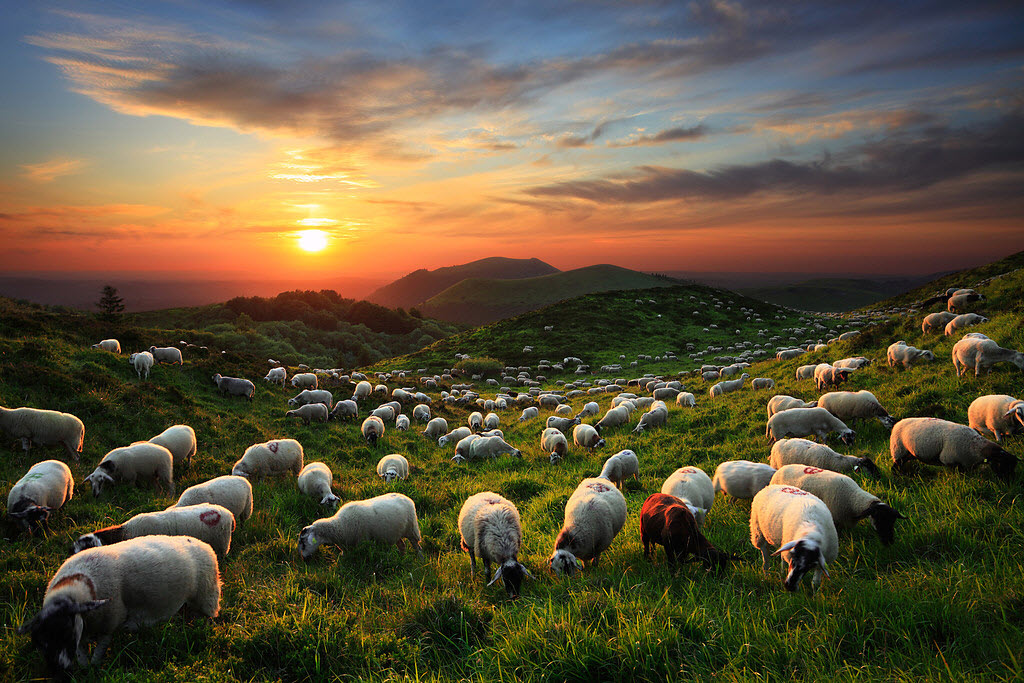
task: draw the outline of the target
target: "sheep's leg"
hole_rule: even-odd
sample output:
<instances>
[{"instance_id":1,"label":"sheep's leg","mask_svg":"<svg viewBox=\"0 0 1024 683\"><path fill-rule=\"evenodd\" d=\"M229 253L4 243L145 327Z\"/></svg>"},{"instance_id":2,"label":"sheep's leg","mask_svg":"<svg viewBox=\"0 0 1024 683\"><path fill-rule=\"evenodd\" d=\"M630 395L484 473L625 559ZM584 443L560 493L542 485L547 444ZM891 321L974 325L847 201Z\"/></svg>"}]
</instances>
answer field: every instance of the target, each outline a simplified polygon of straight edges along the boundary
<instances>
[{"instance_id":1,"label":"sheep's leg","mask_svg":"<svg viewBox=\"0 0 1024 683\"><path fill-rule=\"evenodd\" d=\"M73 458L74 461L78 462L80 459L79 453L69 445L65 442L61 442L69 456Z\"/></svg>"},{"instance_id":2,"label":"sheep's leg","mask_svg":"<svg viewBox=\"0 0 1024 683\"><path fill-rule=\"evenodd\" d=\"M476 559L474 551L471 549L467 549L471 560L471 576L475 575L475 571Z\"/></svg>"},{"instance_id":3,"label":"sheep's leg","mask_svg":"<svg viewBox=\"0 0 1024 683\"><path fill-rule=\"evenodd\" d=\"M107 634L100 637L95 646L91 660L92 665L97 665L101 662L106 650L110 643L112 638L112 634Z\"/></svg>"},{"instance_id":4,"label":"sheep's leg","mask_svg":"<svg viewBox=\"0 0 1024 683\"><path fill-rule=\"evenodd\" d=\"M820 585L822 579L823 573L820 567L816 567L813 574L811 583L812 591L812 595L814 591L815 592Z\"/></svg>"},{"instance_id":5,"label":"sheep's leg","mask_svg":"<svg viewBox=\"0 0 1024 683\"><path fill-rule=\"evenodd\" d=\"M28 437L21 437L22 447L26 454L27 454L31 447L31 439Z\"/></svg>"},{"instance_id":6,"label":"sheep's leg","mask_svg":"<svg viewBox=\"0 0 1024 683\"><path fill-rule=\"evenodd\" d=\"M489 559L483 559L483 562L485 574L485 584L489 584L491 579L491 565Z\"/></svg>"}]
</instances>

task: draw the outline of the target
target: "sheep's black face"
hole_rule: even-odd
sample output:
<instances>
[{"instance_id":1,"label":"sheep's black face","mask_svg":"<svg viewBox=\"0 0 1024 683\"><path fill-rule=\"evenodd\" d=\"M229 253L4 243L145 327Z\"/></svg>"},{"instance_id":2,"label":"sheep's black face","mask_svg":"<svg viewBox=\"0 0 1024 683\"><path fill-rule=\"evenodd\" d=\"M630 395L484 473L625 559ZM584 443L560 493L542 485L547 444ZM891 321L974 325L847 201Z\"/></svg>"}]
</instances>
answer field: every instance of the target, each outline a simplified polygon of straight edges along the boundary
<instances>
[{"instance_id":1,"label":"sheep's black face","mask_svg":"<svg viewBox=\"0 0 1024 683\"><path fill-rule=\"evenodd\" d=\"M705 552L701 559L705 566L710 571L720 571L726 569L731 564L733 557L729 554L712 547Z\"/></svg>"},{"instance_id":2,"label":"sheep's black face","mask_svg":"<svg viewBox=\"0 0 1024 683\"><path fill-rule=\"evenodd\" d=\"M522 566L517 562L510 562L503 565L501 577L506 591L510 598L518 598L521 592L521 587L524 577L524 571Z\"/></svg>"},{"instance_id":3,"label":"sheep's black face","mask_svg":"<svg viewBox=\"0 0 1024 683\"><path fill-rule=\"evenodd\" d=\"M873 476L880 476L880 472L877 466L870 459L866 458L862 458L856 467L862 468L866 471Z\"/></svg>"},{"instance_id":4,"label":"sheep's black face","mask_svg":"<svg viewBox=\"0 0 1024 683\"><path fill-rule=\"evenodd\" d=\"M102 544L95 534L87 534L78 538L74 543L72 547L72 554L76 554L82 551L91 548L98 547Z\"/></svg>"},{"instance_id":5,"label":"sheep's black face","mask_svg":"<svg viewBox=\"0 0 1024 683\"><path fill-rule=\"evenodd\" d=\"M19 629L19 633L31 632L33 644L40 650L50 667L56 671L65 671L71 668L75 661L78 647L84 626L81 613L95 609L103 605L107 600L101 600L80 604L68 597L59 597L44 607L42 611L32 620Z\"/></svg>"},{"instance_id":6,"label":"sheep's black face","mask_svg":"<svg viewBox=\"0 0 1024 683\"><path fill-rule=\"evenodd\" d=\"M840 435L841 441L848 446L852 446L854 444L856 433L852 430L848 430Z\"/></svg>"},{"instance_id":7,"label":"sheep's black face","mask_svg":"<svg viewBox=\"0 0 1024 683\"><path fill-rule=\"evenodd\" d=\"M308 561L316 551L318 543L310 527L305 527L300 533L298 544L299 552L303 559Z\"/></svg>"},{"instance_id":8,"label":"sheep's black face","mask_svg":"<svg viewBox=\"0 0 1024 683\"><path fill-rule=\"evenodd\" d=\"M883 503L877 502L868 508L867 514L872 525L876 530L882 543L887 546L892 544L894 540L894 527L897 520L906 518L898 512Z\"/></svg>"},{"instance_id":9,"label":"sheep's black face","mask_svg":"<svg viewBox=\"0 0 1024 683\"><path fill-rule=\"evenodd\" d=\"M788 561L790 570L784 582L786 590L791 592L795 591L806 573L818 567L820 554L818 548L809 546L801 541L789 551Z\"/></svg>"},{"instance_id":10,"label":"sheep's black face","mask_svg":"<svg viewBox=\"0 0 1024 683\"><path fill-rule=\"evenodd\" d=\"M995 474L1005 480L1009 480L1013 475L1018 462L1018 458L995 444L986 447L986 459Z\"/></svg>"}]
</instances>

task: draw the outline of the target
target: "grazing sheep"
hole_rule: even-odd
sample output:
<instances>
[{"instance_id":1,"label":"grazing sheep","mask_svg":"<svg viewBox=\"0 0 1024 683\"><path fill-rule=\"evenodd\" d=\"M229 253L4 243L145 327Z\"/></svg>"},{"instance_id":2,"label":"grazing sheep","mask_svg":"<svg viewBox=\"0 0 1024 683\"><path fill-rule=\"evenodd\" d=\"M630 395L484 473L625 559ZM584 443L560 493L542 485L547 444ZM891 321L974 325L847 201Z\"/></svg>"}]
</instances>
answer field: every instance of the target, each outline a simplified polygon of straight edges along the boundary
<instances>
[{"instance_id":1,"label":"grazing sheep","mask_svg":"<svg viewBox=\"0 0 1024 683\"><path fill-rule=\"evenodd\" d=\"M237 524L241 525L251 516L253 508L253 497L252 486L246 478L234 475L224 475L190 487L183 492L177 502L172 507L184 507L207 503L223 506L232 512Z\"/></svg>"},{"instance_id":2,"label":"grazing sheep","mask_svg":"<svg viewBox=\"0 0 1024 683\"><path fill-rule=\"evenodd\" d=\"M601 447L605 446L605 441L592 426L584 424L579 424L574 427L573 432L573 440L576 445L582 447L592 450Z\"/></svg>"},{"instance_id":3,"label":"grazing sheep","mask_svg":"<svg viewBox=\"0 0 1024 683\"><path fill-rule=\"evenodd\" d=\"M952 313L963 314L970 306L970 304L984 300L983 296L973 290L963 290L953 294L947 301L947 310Z\"/></svg>"},{"instance_id":4,"label":"grazing sheep","mask_svg":"<svg viewBox=\"0 0 1024 683\"><path fill-rule=\"evenodd\" d=\"M355 385L352 397L349 399L357 402L371 395L373 391L372 385L368 381L362 380Z\"/></svg>"},{"instance_id":5,"label":"grazing sheep","mask_svg":"<svg viewBox=\"0 0 1024 683\"><path fill-rule=\"evenodd\" d=\"M994 364L1002 362L1010 362L1020 369L1024 371L1024 353L1001 347L993 340L979 336L966 335L955 344L952 350L952 358L958 377L964 375L970 368L974 368L976 378L982 370L986 370L990 373Z\"/></svg>"},{"instance_id":6,"label":"grazing sheep","mask_svg":"<svg viewBox=\"0 0 1024 683\"><path fill-rule=\"evenodd\" d=\"M707 513L713 505L715 494L715 489L712 481L704 471L692 466L685 466L676 470L666 479L661 488L661 493L673 496L685 504L696 520L698 527L702 527Z\"/></svg>"},{"instance_id":7,"label":"grazing sheep","mask_svg":"<svg viewBox=\"0 0 1024 683\"><path fill-rule=\"evenodd\" d=\"M409 473L409 463L406 457L398 453L383 456L377 463L376 471L379 476L384 479L385 483L389 483L397 479L406 480Z\"/></svg>"},{"instance_id":8,"label":"grazing sheep","mask_svg":"<svg viewBox=\"0 0 1024 683\"><path fill-rule=\"evenodd\" d=\"M17 630L19 634L31 633L33 642L54 670L67 671L76 660L83 666L87 663L84 644L96 640L91 663L99 664L115 632L122 626L129 630L170 619L185 605L211 619L219 614L220 580L217 556L208 544L186 536L147 536L106 547L90 549L66 559L48 585L40 613Z\"/></svg>"},{"instance_id":9,"label":"grazing sheep","mask_svg":"<svg viewBox=\"0 0 1024 683\"><path fill-rule=\"evenodd\" d=\"M327 390L318 389L312 390L307 389L302 391L298 394L287 401L288 405L295 406L300 406L319 403L325 405L329 411L333 406L333 396L331 392Z\"/></svg>"},{"instance_id":10,"label":"grazing sheep","mask_svg":"<svg viewBox=\"0 0 1024 683\"><path fill-rule=\"evenodd\" d=\"M771 479L771 484L795 487L817 496L828 508L837 529L850 528L863 518L869 518L883 545L891 545L894 539L894 527L897 520L906 518L876 497L865 491L851 478L843 474L803 464L789 464L779 469Z\"/></svg>"},{"instance_id":11,"label":"grazing sheep","mask_svg":"<svg viewBox=\"0 0 1024 683\"><path fill-rule=\"evenodd\" d=\"M149 442L165 447L172 453L173 464L176 471L186 466L191 466L192 460L197 451L197 441L194 429L188 425L180 424L169 427L159 434L151 438Z\"/></svg>"},{"instance_id":12,"label":"grazing sheep","mask_svg":"<svg viewBox=\"0 0 1024 683\"><path fill-rule=\"evenodd\" d=\"M949 321L955 318L956 314L948 312L938 312L927 315L922 322L922 331L924 334L933 333L942 333Z\"/></svg>"},{"instance_id":13,"label":"grazing sheep","mask_svg":"<svg viewBox=\"0 0 1024 683\"><path fill-rule=\"evenodd\" d=\"M456 462L463 462L476 459L492 459L504 454L509 454L517 458L521 458L522 454L520 450L513 447L505 441L501 435L470 435L478 437L474 439L467 437L458 444L455 457L451 459ZM460 450L459 446L464 446Z\"/></svg>"},{"instance_id":14,"label":"grazing sheep","mask_svg":"<svg viewBox=\"0 0 1024 683\"><path fill-rule=\"evenodd\" d=\"M435 417L430 420L424 428L423 435L430 439L436 439L442 436L448 432L448 425L446 419L439 417Z\"/></svg>"},{"instance_id":15,"label":"grazing sheep","mask_svg":"<svg viewBox=\"0 0 1024 683\"><path fill-rule=\"evenodd\" d=\"M889 367L895 367L900 364L905 370L919 360L935 361L935 354L929 350L923 350L912 346L908 346L905 341L901 340L889 346L887 350L887 360Z\"/></svg>"},{"instance_id":16,"label":"grazing sheep","mask_svg":"<svg viewBox=\"0 0 1024 683\"><path fill-rule=\"evenodd\" d=\"M676 402L679 407L694 407L696 403L694 394L687 392L680 392L676 397Z\"/></svg>"},{"instance_id":17,"label":"grazing sheep","mask_svg":"<svg viewBox=\"0 0 1024 683\"><path fill-rule=\"evenodd\" d=\"M556 415L572 417L575 413L571 405L565 404L559 404L554 411Z\"/></svg>"},{"instance_id":18,"label":"grazing sheep","mask_svg":"<svg viewBox=\"0 0 1024 683\"><path fill-rule=\"evenodd\" d=\"M91 349L97 349L119 354L121 353L121 347L119 341L116 339L105 339L96 344L92 345Z\"/></svg>"},{"instance_id":19,"label":"grazing sheep","mask_svg":"<svg viewBox=\"0 0 1024 683\"><path fill-rule=\"evenodd\" d=\"M387 404L378 407L370 412L370 416L379 418L382 421L394 421L397 416L399 411L392 406Z\"/></svg>"},{"instance_id":20,"label":"grazing sheep","mask_svg":"<svg viewBox=\"0 0 1024 683\"><path fill-rule=\"evenodd\" d=\"M404 549L403 539L408 539L412 547L422 556L420 545L421 537L414 501L402 494L391 492L370 499L347 502L332 517L320 519L301 530L298 543L300 554L304 560L310 560L320 545L325 543L350 548L365 540L396 545L400 551Z\"/></svg>"},{"instance_id":21,"label":"grazing sheep","mask_svg":"<svg viewBox=\"0 0 1024 683\"><path fill-rule=\"evenodd\" d=\"M420 404L415 406L412 413L413 419L419 422L429 422L431 419L431 414L430 407L424 404Z\"/></svg>"},{"instance_id":22,"label":"grazing sheep","mask_svg":"<svg viewBox=\"0 0 1024 683\"><path fill-rule=\"evenodd\" d=\"M795 591L806 574L813 570L812 591L820 585L822 573L827 574L827 564L834 561L838 554L838 535L828 507L817 497L796 487L769 485L756 494L751 505L750 530L751 544L762 552L763 572L769 573L769 557L779 553L789 569L784 585L787 591ZM770 546L778 546L776 553L769 553Z\"/></svg>"},{"instance_id":23,"label":"grazing sheep","mask_svg":"<svg viewBox=\"0 0 1024 683\"><path fill-rule=\"evenodd\" d=\"M1005 435L1011 435L1019 431L1024 424L1024 402L1008 395L986 395L973 400L968 410L969 426L980 433L992 433L997 442L1001 441L1001 437Z\"/></svg>"},{"instance_id":24,"label":"grazing sheep","mask_svg":"<svg viewBox=\"0 0 1024 683\"><path fill-rule=\"evenodd\" d=\"M841 420L848 421L855 419L863 419L876 418L886 429L891 430L896 421L887 412L872 393L866 390L861 390L856 392L843 391L823 394L818 400L817 407L822 408Z\"/></svg>"},{"instance_id":25,"label":"grazing sheep","mask_svg":"<svg viewBox=\"0 0 1024 683\"><path fill-rule=\"evenodd\" d=\"M469 497L462 507L458 519L462 549L469 553L471 561L471 575L475 573L476 557L480 557L484 564L485 580L489 586L501 577L507 593L512 598L518 597L524 576L534 577L517 559L522 541L522 530L519 512L514 504L501 496L487 490ZM495 575L491 578L491 562L499 565Z\"/></svg>"},{"instance_id":26,"label":"grazing sheep","mask_svg":"<svg viewBox=\"0 0 1024 683\"><path fill-rule=\"evenodd\" d=\"M483 415L479 412L473 412L468 416L467 421L470 428L473 432L478 432L483 430Z\"/></svg>"},{"instance_id":27,"label":"grazing sheep","mask_svg":"<svg viewBox=\"0 0 1024 683\"><path fill-rule=\"evenodd\" d=\"M741 389L745 380L749 378L749 374L743 373L740 377L734 380L722 381L712 386L709 391L710 396L712 399L717 396L737 391Z\"/></svg>"},{"instance_id":28,"label":"grazing sheep","mask_svg":"<svg viewBox=\"0 0 1024 683\"><path fill-rule=\"evenodd\" d=\"M785 349L776 353L777 360L790 360L795 358L807 352L803 349Z\"/></svg>"},{"instance_id":29,"label":"grazing sheep","mask_svg":"<svg viewBox=\"0 0 1024 683\"><path fill-rule=\"evenodd\" d=\"M709 383L716 380L721 378L721 373L717 370L709 370L701 373L701 377L703 381Z\"/></svg>"},{"instance_id":30,"label":"grazing sheep","mask_svg":"<svg viewBox=\"0 0 1024 683\"><path fill-rule=\"evenodd\" d=\"M820 364L815 368L814 379L816 387L820 392L828 387L837 387L847 381L850 374L855 371L850 368L840 368L825 364Z\"/></svg>"},{"instance_id":31,"label":"grazing sheep","mask_svg":"<svg viewBox=\"0 0 1024 683\"><path fill-rule=\"evenodd\" d=\"M212 376L213 381L222 394L228 395L241 396L247 398L251 401L254 397L255 387L251 381L245 379L223 376L218 373Z\"/></svg>"},{"instance_id":32,"label":"grazing sheep","mask_svg":"<svg viewBox=\"0 0 1024 683\"><path fill-rule=\"evenodd\" d=\"M648 412L641 416L639 422L633 432L636 433L642 433L647 430L663 426L667 423L668 415L668 410L667 406L664 402L659 400L652 404Z\"/></svg>"},{"instance_id":33,"label":"grazing sheep","mask_svg":"<svg viewBox=\"0 0 1024 683\"><path fill-rule=\"evenodd\" d=\"M796 370L795 375L795 379L800 380L813 379L818 364L812 364L799 366Z\"/></svg>"},{"instance_id":34,"label":"grazing sheep","mask_svg":"<svg viewBox=\"0 0 1024 683\"><path fill-rule=\"evenodd\" d=\"M988 318L972 313L955 316L955 318L948 322L944 329L944 336L952 336L967 327L988 322Z\"/></svg>"},{"instance_id":35,"label":"grazing sheep","mask_svg":"<svg viewBox=\"0 0 1024 683\"><path fill-rule=\"evenodd\" d=\"M356 402L350 399L346 399L337 402L329 415L329 420L338 420L358 417L358 406Z\"/></svg>"},{"instance_id":36,"label":"grazing sheep","mask_svg":"<svg viewBox=\"0 0 1024 683\"><path fill-rule=\"evenodd\" d=\"M578 418L564 418L556 416L550 416L546 421L545 426L549 428L555 428L567 434L570 429L572 429L581 424L581 420Z\"/></svg>"},{"instance_id":37,"label":"grazing sheep","mask_svg":"<svg viewBox=\"0 0 1024 683\"><path fill-rule=\"evenodd\" d=\"M153 443L144 441L111 450L103 458L95 470L84 479L91 484L94 497L98 497L106 485L121 482L137 483L149 479L157 479L172 497L175 489L173 478L173 456L167 448Z\"/></svg>"},{"instance_id":38,"label":"grazing sheep","mask_svg":"<svg viewBox=\"0 0 1024 683\"><path fill-rule=\"evenodd\" d=\"M370 446L376 446L378 440L383 436L385 429L384 423L382 419L375 415L369 415L363 422L361 426L361 432L363 437Z\"/></svg>"},{"instance_id":39,"label":"grazing sheep","mask_svg":"<svg viewBox=\"0 0 1024 683\"><path fill-rule=\"evenodd\" d=\"M871 359L861 356L862 357L850 357L839 360L832 363L833 367L841 369L845 369L858 370L868 366L873 362Z\"/></svg>"},{"instance_id":40,"label":"grazing sheep","mask_svg":"<svg viewBox=\"0 0 1024 683\"><path fill-rule=\"evenodd\" d=\"M316 421L326 423L329 418L329 413L326 405L319 403L312 403L302 405L298 408L285 412L285 417L297 417L301 419L304 425L309 425L311 421Z\"/></svg>"},{"instance_id":41,"label":"grazing sheep","mask_svg":"<svg viewBox=\"0 0 1024 683\"><path fill-rule=\"evenodd\" d=\"M483 424L483 430L490 430L497 429L500 425L500 417L496 413L490 412L484 417Z\"/></svg>"},{"instance_id":42,"label":"grazing sheep","mask_svg":"<svg viewBox=\"0 0 1024 683\"><path fill-rule=\"evenodd\" d=\"M638 481L639 463L636 454L631 450L627 449L609 457L605 462L601 471L597 476L608 480L615 484L621 491L624 480L631 476Z\"/></svg>"},{"instance_id":43,"label":"grazing sheep","mask_svg":"<svg viewBox=\"0 0 1024 683\"><path fill-rule=\"evenodd\" d=\"M606 429L620 426L625 424L629 421L630 413L629 409L623 405L619 405L608 410L605 414L594 426L597 431L600 432Z\"/></svg>"},{"instance_id":44,"label":"grazing sheep","mask_svg":"<svg viewBox=\"0 0 1024 683\"><path fill-rule=\"evenodd\" d=\"M625 523L627 509L625 500L621 492L603 478L587 478L582 481L567 501L563 526L556 540L553 553L549 559L550 568L558 574L569 574L584 567L584 560L592 560L592 566L596 566L602 553L608 548Z\"/></svg>"},{"instance_id":45,"label":"grazing sheep","mask_svg":"<svg viewBox=\"0 0 1024 683\"><path fill-rule=\"evenodd\" d=\"M170 536L189 536L209 544L221 559L230 551L231 536L235 528L235 518L227 508L214 504L205 503L184 507L173 506L163 511L138 514L121 524L107 527L79 536L72 546L72 555L88 549L116 544L138 537L159 535Z\"/></svg>"},{"instance_id":46,"label":"grazing sheep","mask_svg":"<svg viewBox=\"0 0 1024 683\"><path fill-rule=\"evenodd\" d=\"M22 478L17 481L9 492L7 502L7 512L9 516L19 521L26 531L33 533L38 526L45 525L51 512L60 508L74 496L74 481L69 467L59 460L46 460L33 465Z\"/></svg>"},{"instance_id":47,"label":"grazing sheep","mask_svg":"<svg viewBox=\"0 0 1024 683\"><path fill-rule=\"evenodd\" d=\"M716 548L703 536L689 507L673 496L662 493L654 493L646 499L641 510L640 532L645 558L652 560L652 546L660 545L664 547L668 563L684 562L691 553L701 560L708 569L725 567L732 558Z\"/></svg>"},{"instance_id":48,"label":"grazing sheep","mask_svg":"<svg viewBox=\"0 0 1024 683\"><path fill-rule=\"evenodd\" d=\"M800 399L785 395L780 394L772 397L767 404L767 415L769 419L776 413L795 408L812 408L817 406L817 401L805 402Z\"/></svg>"},{"instance_id":49,"label":"grazing sheep","mask_svg":"<svg viewBox=\"0 0 1024 683\"><path fill-rule=\"evenodd\" d=\"M776 470L787 464L803 464L842 473L854 472L863 469L873 476L878 476L879 472L877 467L870 459L840 454L823 444L818 444L803 438L791 438L778 440L772 447L768 463Z\"/></svg>"},{"instance_id":50,"label":"grazing sheep","mask_svg":"<svg viewBox=\"0 0 1024 683\"><path fill-rule=\"evenodd\" d=\"M129 358L129 363L136 371L139 379L143 379L143 372L145 375L145 379L149 378L150 371L155 362L152 354L147 351L132 353Z\"/></svg>"},{"instance_id":51,"label":"grazing sheep","mask_svg":"<svg viewBox=\"0 0 1024 683\"><path fill-rule=\"evenodd\" d=\"M520 422L524 422L538 417L539 413L539 408L535 406L531 406L524 409L519 419Z\"/></svg>"},{"instance_id":52,"label":"grazing sheep","mask_svg":"<svg viewBox=\"0 0 1024 683\"><path fill-rule=\"evenodd\" d=\"M820 407L812 408L794 408L775 413L767 422L766 429L766 437L770 442L787 437L802 437L814 435L824 441L830 433L837 432L841 440L847 445L852 445L855 438L855 432L825 409Z\"/></svg>"},{"instance_id":53,"label":"grazing sheep","mask_svg":"<svg viewBox=\"0 0 1024 683\"><path fill-rule=\"evenodd\" d=\"M252 445L247 448L242 457L233 466L231 474L248 478L255 476L277 476L290 472L295 475L299 475L303 467L304 453L302 445L294 439L278 439Z\"/></svg>"},{"instance_id":54,"label":"grazing sheep","mask_svg":"<svg viewBox=\"0 0 1024 683\"><path fill-rule=\"evenodd\" d=\"M896 424L889 439L894 471L902 471L908 458L912 457L924 463L942 465L963 470L972 469L986 461L998 477L1008 480L1012 476L1017 464L1017 457L1009 453L998 445L984 438L968 426L935 418L906 418Z\"/></svg>"},{"instance_id":55,"label":"grazing sheep","mask_svg":"<svg viewBox=\"0 0 1024 683\"><path fill-rule=\"evenodd\" d=\"M302 390L314 390L318 388L318 379L315 373L297 373L291 378L290 382L293 387Z\"/></svg>"},{"instance_id":56,"label":"grazing sheep","mask_svg":"<svg viewBox=\"0 0 1024 683\"><path fill-rule=\"evenodd\" d=\"M551 464L555 464L568 454L568 442L565 436L561 431L554 428L545 428L541 437L541 449L546 452L550 453L549 459Z\"/></svg>"},{"instance_id":57,"label":"grazing sheep","mask_svg":"<svg viewBox=\"0 0 1024 683\"><path fill-rule=\"evenodd\" d=\"M270 369L264 379L265 381L277 384L279 383L284 389L285 383L287 379L287 370L283 367L275 367Z\"/></svg>"},{"instance_id":58,"label":"grazing sheep","mask_svg":"<svg viewBox=\"0 0 1024 683\"><path fill-rule=\"evenodd\" d=\"M333 475L329 467L324 462L312 462L304 466L298 475L297 482L298 487L301 492L318 500L321 505L328 506L333 506L339 503L340 498L332 492Z\"/></svg>"},{"instance_id":59,"label":"grazing sheep","mask_svg":"<svg viewBox=\"0 0 1024 683\"><path fill-rule=\"evenodd\" d=\"M752 390L773 389L775 385L774 379L768 378L756 378L751 381L751 386Z\"/></svg>"},{"instance_id":60,"label":"grazing sheep","mask_svg":"<svg viewBox=\"0 0 1024 683\"><path fill-rule=\"evenodd\" d=\"M151 346L148 350L153 357L156 363L166 363L183 365L183 358L180 349L173 347L159 347Z\"/></svg>"},{"instance_id":61,"label":"grazing sheep","mask_svg":"<svg viewBox=\"0 0 1024 683\"><path fill-rule=\"evenodd\" d=\"M395 429L398 431L408 431L411 423L409 417L403 414L398 414L395 419Z\"/></svg>"},{"instance_id":62,"label":"grazing sheep","mask_svg":"<svg viewBox=\"0 0 1024 683\"><path fill-rule=\"evenodd\" d=\"M472 432L469 427L459 427L444 435L438 438L438 446L444 446L448 443L458 443L463 439L472 434Z\"/></svg>"},{"instance_id":63,"label":"grazing sheep","mask_svg":"<svg viewBox=\"0 0 1024 683\"><path fill-rule=\"evenodd\" d=\"M85 428L83 422L72 414L26 407L18 408L7 408L0 406L0 429L11 438L21 440L23 450L27 453L33 444L44 446L62 445L75 462L79 461L79 454L83 449Z\"/></svg>"},{"instance_id":64,"label":"grazing sheep","mask_svg":"<svg viewBox=\"0 0 1024 683\"><path fill-rule=\"evenodd\" d=\"M663 387L654 390L652 393L652 397L656 400L674 400L681 390L669 387Z\"/></svg>"},{"instance_id":65,"label":"grazing sheep","mask_svg":"<svg viewBox=\"0 0 1024 683\"><path fill-rule=\"evenodd\" d=\"M737 499L752 499L758 491L769 485L771 478L777 470L772 465L744 460L725 461L717 466L712 480L715 492L720 492Z\"/></svg>"},{"instance_id":66,"label":"grazing sheep","mask_svg":"<svg viewBox=\"0 0 1024 683\"><path fill-rule=\"evenodd\" d=\"M592 401L586 403L580 411L575 417L582 420L583 418L595 416L600 412L600 405L596 402Z\"/></svg>"}]
</instances>

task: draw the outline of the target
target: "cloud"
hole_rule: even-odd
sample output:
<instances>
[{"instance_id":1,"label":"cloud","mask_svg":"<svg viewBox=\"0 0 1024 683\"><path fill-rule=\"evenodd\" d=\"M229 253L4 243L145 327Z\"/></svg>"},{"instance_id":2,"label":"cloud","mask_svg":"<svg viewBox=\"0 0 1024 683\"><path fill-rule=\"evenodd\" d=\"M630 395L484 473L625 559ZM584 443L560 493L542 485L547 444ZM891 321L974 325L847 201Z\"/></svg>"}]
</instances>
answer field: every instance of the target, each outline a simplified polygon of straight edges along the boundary
<instances>
[{"instance_id":1,"label":"cloud","mask_svg":"<svg viewBox=\"0 0 1024 683\"><path fill-rule=\"evenodd\" d=\"M23 176L33 181L43 183L50 182L59 177L76 174L86 166L87 162L81 159L54 159L49 161L32 164L27 164L20 166L23 170Z\"/></svg>"},{"instance_id":2,"label":"cloud","mask_svg":"<svg viewBox=\"0 0 1024 683\"><path fill-rule=\"evenodd\" d=\"M616 142L611 145L617 147L655 145L672 142L699 140L709 135L709 128L703 124L690 127L675 127L663 130L653 135L643 135L623 141Z\"/></svg>"}]
</instances>

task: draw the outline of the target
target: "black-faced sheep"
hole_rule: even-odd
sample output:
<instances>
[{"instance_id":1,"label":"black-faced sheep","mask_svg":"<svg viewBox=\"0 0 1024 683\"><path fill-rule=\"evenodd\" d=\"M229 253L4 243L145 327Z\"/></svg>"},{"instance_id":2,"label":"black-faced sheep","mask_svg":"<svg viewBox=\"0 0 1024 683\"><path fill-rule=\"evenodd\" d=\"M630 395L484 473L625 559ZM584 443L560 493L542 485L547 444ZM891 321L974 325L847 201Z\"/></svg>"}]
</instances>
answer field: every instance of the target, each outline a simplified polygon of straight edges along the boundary
<instances>
[{"instance_id":1,"label":"black-faced sheep","mask_svg":"<svg viewBox=\"0 0 1024 683\"><path fill-rule=\"evenodd\" d=\"M816 589L820 584L823 573L827 575L827 565L835 560L838 554L838 535L828 507L817 497L796 487L771 485L756 493L752 503L750 521L751 544L761 552L764 572L768 574L770 555L781 554L789 569L784 585L788 591L795 591L806 574L813 571L812 589ZM773 554L769 552L772 546L779 547Z\"/></svg>"},{"instance_id":2,"label":"black-faced sheep","mask_svg":"<svg viewBox=\"0 0 1024 683\"><path fill-rule=\"evenodd\" d=\"M518 560L518 554L522 541L522 532L520 516L515 505L498 494L487 491L470 496L463 505L458 518L462 549L469 553L471 561L471 574L475 573L476 556L483 561L487 586L501 578L509 597L516 598L520 594L523 576L534 577ZM497 564L498 568L492 580L491 576L491 563Z\"/></svg>"},{"instance_id":3,"label":"black-faced sheep","mask_svg":"<svg viewBox=\"0 0 1024 683\"><path fill-rule=\"evenodd\" d=\"M985 461L1000 478L1009 479L1013 475L1018 459L998 445L985 439L968 426L935 418L907 418L897 422L889 439L894 471L901 471L910 457L924 463L941 465L969 471Z\"/></svg>"}]
</instances>

